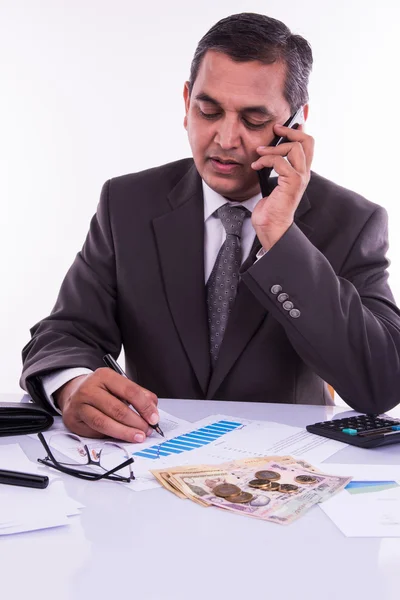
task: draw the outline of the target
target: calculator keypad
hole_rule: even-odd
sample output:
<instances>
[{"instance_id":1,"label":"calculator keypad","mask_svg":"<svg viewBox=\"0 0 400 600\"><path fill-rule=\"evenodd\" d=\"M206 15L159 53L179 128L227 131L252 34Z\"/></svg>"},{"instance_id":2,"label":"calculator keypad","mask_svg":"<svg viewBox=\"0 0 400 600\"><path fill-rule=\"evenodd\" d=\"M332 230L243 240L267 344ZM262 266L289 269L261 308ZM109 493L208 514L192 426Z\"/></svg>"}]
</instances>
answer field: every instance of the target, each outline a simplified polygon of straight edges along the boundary
<instances>
[{"instance_id":1,"label":"calculator keypad","mask_svg":"<svg viewBox=\"0 0 400 600\"><path fill-rule=\"evenodd\" d=\"M341 418L317 423L305 427L309 432L326 437L361 447L368 448L389 444L400 443L400 419L390 419L373 415L359 415L353 417Z\"/></svg>"},{"instance_id":2,"label":"calculator keypad","mask_svg":"<svg viewBox=\"0 0 400 600\"><path fill-rule=\"evenodd\" d=\"M399 425L400 421L391 419L388 419L366 415L359 416L316 423L315 426L316 426L333 430L340 431L344 429L354 429L359 432L384 428L390 427L394 425Z\"/></svg>"}]
</instances>

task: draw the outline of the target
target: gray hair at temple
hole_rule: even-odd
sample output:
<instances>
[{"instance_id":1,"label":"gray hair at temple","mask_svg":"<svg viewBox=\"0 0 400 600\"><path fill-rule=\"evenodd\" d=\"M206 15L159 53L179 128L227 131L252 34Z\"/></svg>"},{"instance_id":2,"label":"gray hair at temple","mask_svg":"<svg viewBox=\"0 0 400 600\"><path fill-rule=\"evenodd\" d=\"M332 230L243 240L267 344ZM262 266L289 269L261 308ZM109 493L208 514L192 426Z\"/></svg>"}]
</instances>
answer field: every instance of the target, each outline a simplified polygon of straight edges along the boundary
<instances>
[{"instance_id":1,"label":"gray hair at temple","mask_svg":"<svg viewBox=\"0 0 400 600\"><path fill-rule=\"evenodd\" d=\"M311 46L302 36L293 34L285 24L278 20L257 13L240 13L225 18L216 23L203 37L198 44L191 66L189 85L189 94L191 92L203 58L207 51L212 50L224 53L237 62L256 61L266 64L270 64L280 61L285 63L287 69L284 96L288 103L292 113L308 102L308 83L313 61Z\"/></svg>"}]
</instances>

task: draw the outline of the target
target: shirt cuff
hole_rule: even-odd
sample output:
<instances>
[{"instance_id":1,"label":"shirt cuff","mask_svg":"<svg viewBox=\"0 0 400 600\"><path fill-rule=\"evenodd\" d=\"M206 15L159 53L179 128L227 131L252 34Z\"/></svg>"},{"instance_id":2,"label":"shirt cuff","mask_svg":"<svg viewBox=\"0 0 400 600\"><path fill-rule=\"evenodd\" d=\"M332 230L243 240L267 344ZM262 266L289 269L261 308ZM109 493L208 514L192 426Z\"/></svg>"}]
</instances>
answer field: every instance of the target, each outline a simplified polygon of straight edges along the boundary
<instances>
[{"instance_id":1,"label":"shirt cuff","mask_svg":"<svg viewBox=\"0 0 400 600\"><path fill-rule=\"evenodd\" d=\"M47 400L52 407L61 415L62 413L56 404L53 395L55 391L56 391L66 383L71 380L81 375L93 373L93 371L87 368L80 368L60 369L52 372L48 375L42 376L42 381L43 389L46 395Z\"/></svg>"},{"instance_id":2,"label":"shirt cuff","mask_svg":"<svg viewBox=\"0 0 400 600\"><path fill-rule=\"evenodd\" d=\"M261 247L259 251L258 251L256 255L256 259L255 262L256 262L260 259L269 251L262 247Z\"/></svg>"}]
</instances>

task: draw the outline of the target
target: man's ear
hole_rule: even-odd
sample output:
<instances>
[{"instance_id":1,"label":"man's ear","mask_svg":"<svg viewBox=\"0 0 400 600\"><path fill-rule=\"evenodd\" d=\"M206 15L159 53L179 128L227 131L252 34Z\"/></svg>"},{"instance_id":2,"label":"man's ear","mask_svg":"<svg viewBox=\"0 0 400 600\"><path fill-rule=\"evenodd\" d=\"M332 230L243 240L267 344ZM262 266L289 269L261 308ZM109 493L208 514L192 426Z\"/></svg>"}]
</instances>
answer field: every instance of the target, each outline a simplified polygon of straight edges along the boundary
<instances>
[{"instance_id":1,"label":"man's ear","mask_svg":"<svg viewBox=\"0 0 400 600\"><path fill-rule=\"evenodd\" d=\"M183 94L184 101L185 107L185 115L183 125L184 123L184 128L187 129L188 113L190 105L190 103L189 82L187 80L184 85Z\"/></svg>"},{"instance_id":2,"label":"man's ear","mask_svg":"<svg viewBox=\"0 0 400 600\"><path fill-rule=\"evenodd\" d=\"M303 106L304 120L305 121L307 120L309 112L309 105L308 103Z\"/></svg>"}]
</instances>

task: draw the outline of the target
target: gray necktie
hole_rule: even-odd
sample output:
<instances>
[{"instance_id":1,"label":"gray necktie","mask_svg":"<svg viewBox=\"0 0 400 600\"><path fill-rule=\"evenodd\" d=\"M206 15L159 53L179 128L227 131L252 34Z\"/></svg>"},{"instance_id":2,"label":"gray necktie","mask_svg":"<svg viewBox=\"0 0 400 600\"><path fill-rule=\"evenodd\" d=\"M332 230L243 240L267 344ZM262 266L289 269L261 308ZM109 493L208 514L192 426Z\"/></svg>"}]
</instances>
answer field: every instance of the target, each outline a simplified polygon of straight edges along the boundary
<instances>
[{"instance_id":1,"label":"gray necktie","mask_svg":"<svg viewBox=\"0 0 400 600\"><path fill-rule=\"evenodd\" d=\"M215 365L226 328L229 315L231 311L236 295L242 256L241 245L241 235L244 219L251 216L250 211L243 207L225 204L213 214L219 217L226 231L226 241L222 244L207 284L207 296L211 365Z\"/></svg>"}]
</instances>

